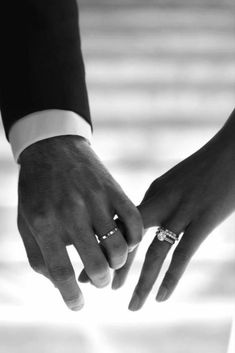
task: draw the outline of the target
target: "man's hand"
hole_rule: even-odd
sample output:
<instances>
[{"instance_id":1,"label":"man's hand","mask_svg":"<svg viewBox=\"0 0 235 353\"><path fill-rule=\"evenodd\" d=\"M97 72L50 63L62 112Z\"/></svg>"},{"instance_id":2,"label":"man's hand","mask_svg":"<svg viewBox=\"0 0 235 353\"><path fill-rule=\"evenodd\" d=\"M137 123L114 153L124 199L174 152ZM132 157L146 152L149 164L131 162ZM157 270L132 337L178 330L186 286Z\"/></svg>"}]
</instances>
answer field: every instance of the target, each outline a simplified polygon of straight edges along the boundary
<instances>
[{"instance_id":1,"label":"man's hand","mask_svg":"<svg viewBox=\"0 0 235 353\"><path fill-rule=\"evenodd\" d=\"M24 243L30 264L34 270L48 277L59 290L66 304L73 310L79 310L83 305L83 296L78 286L73 268L66 250L66 245L73 244L81 257L86 273L93 284L97 287L106 286L110 280L109 267L117 269L123 266L127 260L128 248L133 248L139 243L142 237L142 221L138 211L102 164L86 140L81 137L69 135L52 138L35 143L23 151L20 158L18 227ZM117 215L124 225L122 231L118 230L113 236L104 240L99 245L95 235L104 235L116 226L113 217Z\"/></svg>"}]
</instances>

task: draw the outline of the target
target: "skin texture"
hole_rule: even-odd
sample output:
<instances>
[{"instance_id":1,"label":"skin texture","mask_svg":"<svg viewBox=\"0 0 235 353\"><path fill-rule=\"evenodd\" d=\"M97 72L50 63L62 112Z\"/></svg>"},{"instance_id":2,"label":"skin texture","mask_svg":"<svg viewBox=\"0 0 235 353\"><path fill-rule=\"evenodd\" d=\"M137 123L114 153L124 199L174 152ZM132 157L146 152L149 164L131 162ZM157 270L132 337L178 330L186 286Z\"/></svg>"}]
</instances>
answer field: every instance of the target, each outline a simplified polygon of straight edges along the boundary
<instances>
[{"instance_id":1,"label":"skin texture","mask_svg":"<svg viewBox=\"0 0 235 353\"><path fill-rule=\"evenodd\" d=\"M66 245L74 245L82 261L89 280L98 288L106 286L110 281L110 267L116 270L125 264L129 249L134 247L141 241L143 228L140 213L123 192L121 188L102 164L86 140L81 137L68 135L43 140L32 145L23 151L20 157L18 223L18 227L32 268L50 279L61 294L68 307L73 310L79 310L84 304L83 295L77 283L74 271L66 249ZM122 231L118 230L112 237L99 243L95 235L103 235L115 227L114 217L116 214L122 221Z\"/></svg>"},{"instance_id":2,"label":"skin texture","mask_svg":"<svg viewBox=\"0 0 235 353\"><path fill-rule=\"evenodd\" d=\"M156 298L159 302L167 300L172 294L183 274L192 257L200 245L213 230L235 210L235 112L233 112L225 125L214 138L194 154L177 165L152 183L146 193L142 202L139 206L145 228L161 225L177 234L184 233L176 247L172 257L170 265L161 284ZM148 249L139 279L128 308L133 311L139 310L143 305L149 294L158 276L171 245L165 241L161 242L155 237ZM122 269L115 271L113 282L113 288L119 288L124 282L134 258L133 252Z\"/></svg>"}]
</instances>

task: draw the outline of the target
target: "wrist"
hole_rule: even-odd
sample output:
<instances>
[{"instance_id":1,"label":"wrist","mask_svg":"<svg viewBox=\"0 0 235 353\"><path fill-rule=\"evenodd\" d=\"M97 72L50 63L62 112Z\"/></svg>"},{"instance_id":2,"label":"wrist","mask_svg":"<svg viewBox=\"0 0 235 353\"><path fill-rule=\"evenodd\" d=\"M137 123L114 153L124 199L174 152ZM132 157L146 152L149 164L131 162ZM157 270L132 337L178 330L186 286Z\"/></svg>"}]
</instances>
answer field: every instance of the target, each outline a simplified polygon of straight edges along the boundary
<instances>
[{"instance_id":1,"label":"wrist","mask_svg":"<svg viewBox=\"0 0 235 353\"><path fill-rule=\"evenodd\" d=\"M85 138L81 136L71 135L65 135L61 136L58 136L38 141L38 142L34 143L25 149L20 155L18 161L20 165L25 164L29 162L35 161L38 163L44 163L51 159L54 161L61 159L65 157L67 153L71 153L71 151L79 149L85 146L90 146L90 142Z\"/></svg>"}]
</instances>

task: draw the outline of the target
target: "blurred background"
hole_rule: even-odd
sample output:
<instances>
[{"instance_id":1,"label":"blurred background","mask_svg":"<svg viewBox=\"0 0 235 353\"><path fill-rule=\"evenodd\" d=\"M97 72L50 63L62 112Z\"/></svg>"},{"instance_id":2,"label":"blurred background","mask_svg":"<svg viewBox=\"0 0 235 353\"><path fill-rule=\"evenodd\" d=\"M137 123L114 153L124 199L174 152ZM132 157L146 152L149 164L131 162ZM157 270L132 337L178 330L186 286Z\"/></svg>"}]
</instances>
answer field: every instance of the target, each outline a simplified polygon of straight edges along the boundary
<instances>
[{"instance_id":1,"label":"blurred background","mask_svg":"<svg viewBox=\"0 0 235 353\"><path fill-rule=\"evenodd\" d=\"M203 145L222 125L234 108L235 80L235 1L228 0L79 0L81 31L91 109L95 128L93 147L132 200L138 204L152 180ZM235 215L218 227L198 251L172 298L164 304L159 304L154 301L159 280L142 311L135 313L128 312L127 307L133 289L138 277L146 248L155 233L153 229L147 233L126 286L117 292L112 292L110 288L97 290L88 285L82 286L87 306L79 313L68 312L56 290L49 281L34 273L29 267L21 240L16 227L17 183L18 168L15 163L1 126L0 135L0 346L0 353L91 353L95 352L110 353L190 353L203 352L226 353L234 308L235 288ZM75 251L71 247L69 251L77 273L82 267ZM168 266L166 261L161 277Z\"/></svg>"}]
</instances>

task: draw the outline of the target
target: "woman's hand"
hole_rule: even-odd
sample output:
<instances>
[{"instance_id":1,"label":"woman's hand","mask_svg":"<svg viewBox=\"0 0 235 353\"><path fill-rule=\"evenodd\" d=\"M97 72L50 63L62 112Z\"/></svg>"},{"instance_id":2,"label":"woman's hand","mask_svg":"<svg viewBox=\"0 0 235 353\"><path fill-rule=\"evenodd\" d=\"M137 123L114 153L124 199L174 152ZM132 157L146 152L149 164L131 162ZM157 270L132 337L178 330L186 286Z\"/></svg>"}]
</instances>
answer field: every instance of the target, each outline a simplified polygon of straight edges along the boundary
<instances>
[{"instance_id":1,"label":"woman's hand","mask_svg":"<svg viewBox=\"0 0 235 353\"><path fill-rule=\"evenodd\" d=\"M145 228L156 226L161 226L177 234L184 233L174 252L170 265L159 289L156 299L160 301L165 301L170 297L186 268L190 260L200 245L212 230L227 217L231 214L235 207L235 111L220 132L201 149L153 182L147 191L143 200L139 207ZM165 241L160 241L155 237L146 254L140 277L128 308L134 311L142 307L156 280L171 245ZM114 282L122 284L130 266L132 259L127 262L128 266L115 272Z\"/></svg>"}]
</instances>

